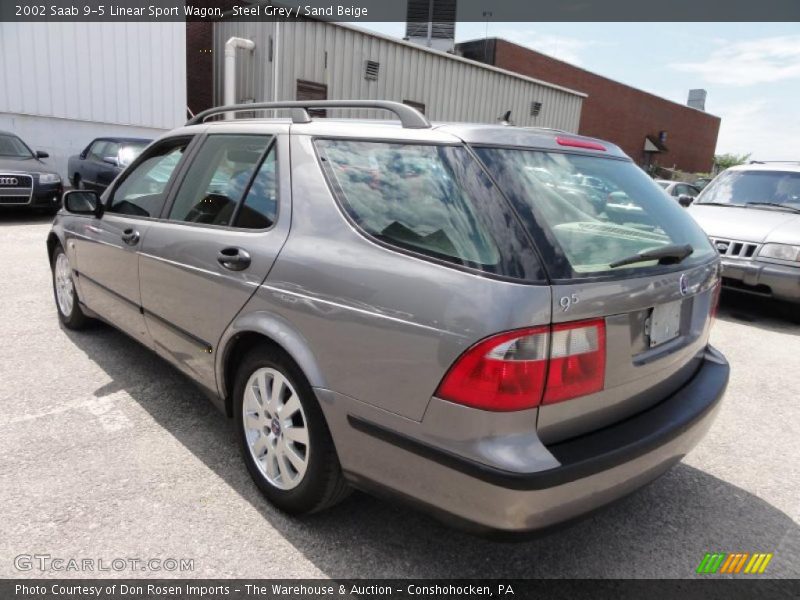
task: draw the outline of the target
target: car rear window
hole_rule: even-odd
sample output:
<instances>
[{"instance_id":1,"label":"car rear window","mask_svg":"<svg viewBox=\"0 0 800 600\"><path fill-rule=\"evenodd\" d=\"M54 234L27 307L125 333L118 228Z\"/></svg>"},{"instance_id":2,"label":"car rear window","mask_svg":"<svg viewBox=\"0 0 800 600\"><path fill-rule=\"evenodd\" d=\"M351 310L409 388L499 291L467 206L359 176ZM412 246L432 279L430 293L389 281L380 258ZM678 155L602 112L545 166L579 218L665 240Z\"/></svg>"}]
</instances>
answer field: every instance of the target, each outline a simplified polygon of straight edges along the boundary
<instances>
[{"instance_id":1,"label":"car rear window","mask_svg":"<svg viewBox=\"0 0 800 600\"><path fill-rule=\"evenodd\" d=\"M649 260L612 269L611 263L644 251L675 244L690 244L695 252L681 263L681 267L698 264L713 256L714 251L702 230L677 202L670 198L638 167L630 161L559 152L483 147L475 150L489 171L509 198L538 244L551 278L558 280L600 276L612 277L668 268Z\"/></svg>"},{"instance_id":2,"label":"car rear window","mask_svg":"<svg viewBox=\"0 0 800 600\"><path fill-rule=\"evenodd\" d=\"M355 224L370 237L388 245L441 261L505 277L530 281L542 281L543 273L529 239L502 196L465 147L455 146L320 139L315 143L328 180L343 209Z\"/></svg>"}]
</instances>

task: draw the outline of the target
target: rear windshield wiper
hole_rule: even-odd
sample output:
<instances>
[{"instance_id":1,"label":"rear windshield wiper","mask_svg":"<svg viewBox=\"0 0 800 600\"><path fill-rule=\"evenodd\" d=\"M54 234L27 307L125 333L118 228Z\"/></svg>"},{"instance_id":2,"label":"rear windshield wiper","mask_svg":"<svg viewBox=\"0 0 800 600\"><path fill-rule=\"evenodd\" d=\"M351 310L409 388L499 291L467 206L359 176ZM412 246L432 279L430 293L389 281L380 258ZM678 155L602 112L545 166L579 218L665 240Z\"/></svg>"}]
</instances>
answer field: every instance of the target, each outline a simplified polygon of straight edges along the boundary
<instances>
[{"instance_id":1,"label":"rear windshield wiper","mask_svg":"<svg viewBox=\"0 0 800 600\"><path fill-rule=\"evenodd\" d=\"M693 253L693 247L688 244L681 245L673 244L642 252L620 259L609 264L610 268L615 268L636 263L657 260L659 264L666 265L679 263Z\"/></svg>"},{"instance_id":2,"label":"rear windshield wiper","mask_svg":"<svg viewBox=\"0 0 800 600\"><path fill-rule=\"evenodd\" d=\"M764 206L775 207L794 212L800 213L800 208L792 206L786 204L771 202L747 202L746 205L749 206Z\"/></svg>"}]
</instances>

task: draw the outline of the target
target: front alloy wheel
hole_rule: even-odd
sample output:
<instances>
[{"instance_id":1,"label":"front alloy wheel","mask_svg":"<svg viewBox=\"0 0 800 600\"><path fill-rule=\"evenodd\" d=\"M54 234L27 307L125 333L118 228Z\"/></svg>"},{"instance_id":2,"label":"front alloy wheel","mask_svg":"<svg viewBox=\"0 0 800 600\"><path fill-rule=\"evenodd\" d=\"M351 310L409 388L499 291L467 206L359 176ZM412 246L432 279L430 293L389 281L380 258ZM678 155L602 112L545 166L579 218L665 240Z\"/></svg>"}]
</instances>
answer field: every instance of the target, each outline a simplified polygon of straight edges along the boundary
<instances>
[{"instance_id":1,"label":"front alloy wheel","mask_svg":"<svg viewBox=\"0 0 800 600\"><path fill-rule=\"evenodd\" d=\"M74 284L73 274L69 259L61 246L57 246L53 256L53 286L57 310L60 321L69 329L82 329L87 323L88 319L81 310Z\"/></svg>"}]
</instances>

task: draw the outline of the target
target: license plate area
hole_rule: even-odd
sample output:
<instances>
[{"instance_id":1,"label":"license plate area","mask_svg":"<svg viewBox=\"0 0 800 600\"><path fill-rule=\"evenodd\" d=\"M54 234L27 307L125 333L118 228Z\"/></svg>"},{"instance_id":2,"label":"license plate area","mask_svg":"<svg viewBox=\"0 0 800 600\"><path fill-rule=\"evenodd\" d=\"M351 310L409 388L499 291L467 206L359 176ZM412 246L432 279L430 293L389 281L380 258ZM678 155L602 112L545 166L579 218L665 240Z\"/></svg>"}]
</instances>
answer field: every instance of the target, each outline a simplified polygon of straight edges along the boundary
<instances>
[{"instance_id":1,"label":"license plate area","mask_svg":"<svg viewBox=\"0 0 800 600\"><path fill-rule=\"evenodd\" d=\"M680 319L683 300L678 300L654 307L645 323L645 332L649 338L649 344L651 348L672 340L679 336L680 332Z\"/></svg>"}]
</instances>

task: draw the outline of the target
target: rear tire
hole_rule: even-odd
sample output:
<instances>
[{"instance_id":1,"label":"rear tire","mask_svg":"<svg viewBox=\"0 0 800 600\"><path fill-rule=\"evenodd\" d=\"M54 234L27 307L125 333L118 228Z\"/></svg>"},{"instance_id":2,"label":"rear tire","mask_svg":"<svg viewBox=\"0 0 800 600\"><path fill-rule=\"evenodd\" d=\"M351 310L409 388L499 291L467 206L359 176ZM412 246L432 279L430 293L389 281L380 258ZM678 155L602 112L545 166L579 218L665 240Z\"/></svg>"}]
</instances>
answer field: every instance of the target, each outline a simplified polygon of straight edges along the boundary
<instances>
[{"instance_id":1,"label":"rear tire","mask_svg":"<svg viewBox=\"0 0 800 600\"><path fill-rule=\"evenodd\" d=\"M236 374L233 396L237 431L245 464L253 480L267 499L278 508L288 513L297 515L317 512L333 505L345 498L351 491L344 478L332 439L321 409L310 385L300 369L286 354L274 347L264 344L253 349L245 357Z\"/></svg>"},{"instance_id":2,"label":"rear tire","mask_svg":"<svg viewBox=\"0 0 800 600\"><path fill-rule=\"evenodd\" d=\"M73 273L67 256L63 248L59 244L53 253L52 266L52 277L55 301L59 319L64 326L73 330L77 330L85 328L89 322L89 318L85 315L81 309L74 283Z\"/></svg>"}]
</instances>

